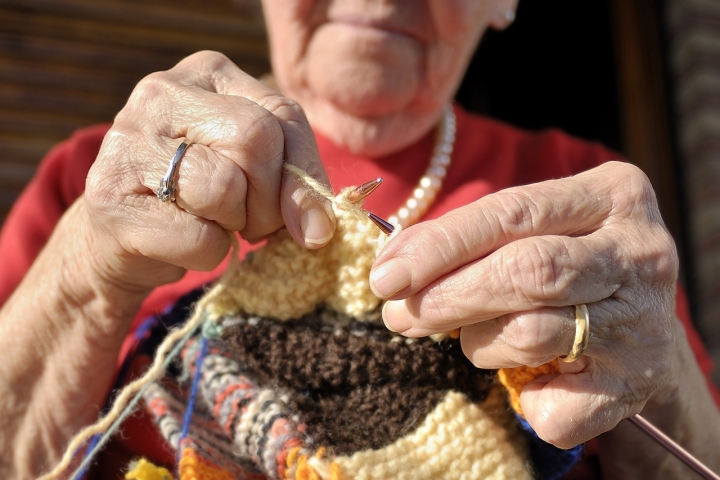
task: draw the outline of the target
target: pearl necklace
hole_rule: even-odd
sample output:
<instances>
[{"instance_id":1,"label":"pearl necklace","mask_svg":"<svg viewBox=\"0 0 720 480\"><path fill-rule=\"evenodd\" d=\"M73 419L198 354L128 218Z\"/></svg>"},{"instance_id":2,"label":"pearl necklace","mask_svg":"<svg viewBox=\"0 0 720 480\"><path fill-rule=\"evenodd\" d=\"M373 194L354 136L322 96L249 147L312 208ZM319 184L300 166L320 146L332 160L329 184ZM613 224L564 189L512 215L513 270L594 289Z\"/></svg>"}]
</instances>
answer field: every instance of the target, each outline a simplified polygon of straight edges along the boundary
<instances>
[{"instance_id":1,"label":"pearl necklace","mask_svg":"<svg viewBox=\"0 0 720 480\"><path fill-rule=\"evenodd\" d=\"M454 146L456 131L456 118L452 107L449 103L443 110L443 117L438 128L437 136L433 154L428 167L424 175L420 180L412 195L396 213L387 220L398 229L403 229L413 224L425 214L435 199L441 188L449 167Z\"/></svg>"}]
</instances>

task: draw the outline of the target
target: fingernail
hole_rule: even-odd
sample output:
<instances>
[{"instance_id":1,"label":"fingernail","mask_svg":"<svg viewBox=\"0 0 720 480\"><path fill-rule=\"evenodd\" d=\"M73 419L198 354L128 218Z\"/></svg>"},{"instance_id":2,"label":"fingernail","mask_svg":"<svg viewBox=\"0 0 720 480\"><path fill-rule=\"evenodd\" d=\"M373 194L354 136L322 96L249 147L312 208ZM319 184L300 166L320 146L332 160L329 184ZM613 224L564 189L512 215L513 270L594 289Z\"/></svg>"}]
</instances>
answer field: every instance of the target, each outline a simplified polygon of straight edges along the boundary
<instances>
[{"instance_id":1,"label":"fingernail","mask_svg":"<svg viewBox=\"0 0 720 480\"><path fill-rule=\"evenodd\" d=\"M322 208L315 206L305 211L302 215L300 221L301 231L305 242L309 244L320 245L326 244L333 237L333 230L332 225L326 213Z\"/></svg>"},{"instance_id":2,"label":"fingernail","mask_svg":"<svg viewBox=\"0 0 720 480\"><path fill-rule=\"evenodd\" d=\"M399 301L389 301L384 304L382 310L382 315L383 321L388 330L398 333L402 333L408 330L412 327L412 321L408 314L407 310L404 306L405 302L403 299Z\"/></svg>"},{"instance_id":3,"label":"fingernail","mask_svg":"<svg viewBox=\"0 0 720 480\"><path fill-rule=\"evenodd\" d=\"M371 271L370 278L371 286L374 292L380 297L389 297L410 286L412 279L412 275L405 259L401 258L393 258L377 267Z\"/></svg>"}]
</instances>

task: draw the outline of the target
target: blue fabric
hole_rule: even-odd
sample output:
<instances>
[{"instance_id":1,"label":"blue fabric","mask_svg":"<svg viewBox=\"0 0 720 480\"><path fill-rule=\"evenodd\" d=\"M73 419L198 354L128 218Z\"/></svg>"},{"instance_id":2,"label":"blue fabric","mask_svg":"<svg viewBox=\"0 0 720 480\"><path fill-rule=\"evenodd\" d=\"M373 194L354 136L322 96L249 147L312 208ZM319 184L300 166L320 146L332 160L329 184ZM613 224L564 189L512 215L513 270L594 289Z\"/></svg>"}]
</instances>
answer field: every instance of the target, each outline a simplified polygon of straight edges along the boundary
<instances>
[{"instance_id":1,"label":"blue fabric","mask_svg":"<svg viewBox=\"0 0 720 480\"><path fill-rule=\"evenodd\" d=\"M534 468L534 475L537 480L553 480L558 479L568 472L572 467L580 459L583 449L582 444L568 450L564 450L554 446L542 440L538 436L526 420L518 415L517 417L521 427L527 438L530 455Z\"/></svg>"}]
</instances>

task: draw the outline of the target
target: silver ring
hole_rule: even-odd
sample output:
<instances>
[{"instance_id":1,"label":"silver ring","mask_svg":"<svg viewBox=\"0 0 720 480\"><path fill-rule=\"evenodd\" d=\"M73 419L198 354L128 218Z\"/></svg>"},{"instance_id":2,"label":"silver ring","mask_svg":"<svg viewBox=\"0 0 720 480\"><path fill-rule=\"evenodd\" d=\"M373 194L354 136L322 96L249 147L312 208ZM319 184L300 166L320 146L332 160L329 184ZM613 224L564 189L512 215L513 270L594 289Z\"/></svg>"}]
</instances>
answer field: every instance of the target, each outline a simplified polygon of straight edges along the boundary
<instances>
[{"instance_id":1,"label":"silver ring","mask_svg":"<svg viewBox=\"0 0 720 480\"><path fill-rule=\"evenodd\" d=\"M570 363L575 361L582 356L589 342L590 329L589 313L586 304L575 305L575 318L576 326L575 339L570 353L566 356L559 358L565 362Z\"/></svg>"},{"instance_id":2,"label":"silver ring","mask_svg":"<svg viewBox=\"0 0 720 480\"><path fill-rule=\"evenodd\" d=\"M164 202L173 202L175 199L175 191L176 183L175 178L178 165L191 143L189 140L185 139L177 149L171 160L170 164L166 173L161 180L159 188L156 190L156 194L159 199Z\"/></svg>"}]
</instances>

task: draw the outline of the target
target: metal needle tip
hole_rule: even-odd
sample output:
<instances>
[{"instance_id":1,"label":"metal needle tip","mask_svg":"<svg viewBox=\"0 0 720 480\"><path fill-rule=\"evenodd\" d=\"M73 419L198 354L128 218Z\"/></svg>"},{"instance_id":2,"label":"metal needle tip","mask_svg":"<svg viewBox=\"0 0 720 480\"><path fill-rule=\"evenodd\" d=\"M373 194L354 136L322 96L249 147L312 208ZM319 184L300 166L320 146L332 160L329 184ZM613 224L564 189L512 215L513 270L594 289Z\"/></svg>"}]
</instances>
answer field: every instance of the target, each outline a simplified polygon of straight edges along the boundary
<instances>
[{"instance_id":1,"label":"metal needle tip","mask_svg":"<svg viewBox=\"0 0 720 480\"><path fill-rule=\"evenodd\" d=\"M390 223L374 214L369 211L368 216L373 223L384 233L387 235L389 235L393 233L395 227Z\"/></svg>"},{"instance_id":2,"label":"metal needle tip","mask_svg":"<svg viewBox=\"0 0 720 480\"><path fill-rule=\"evenodd\" d=\"M351 203L358 203L369 195L378 188L383 181L383 178L377 178L361 185L356 188L351 192L349 194L347 198Z\"/></svg>"}]
</instances>

